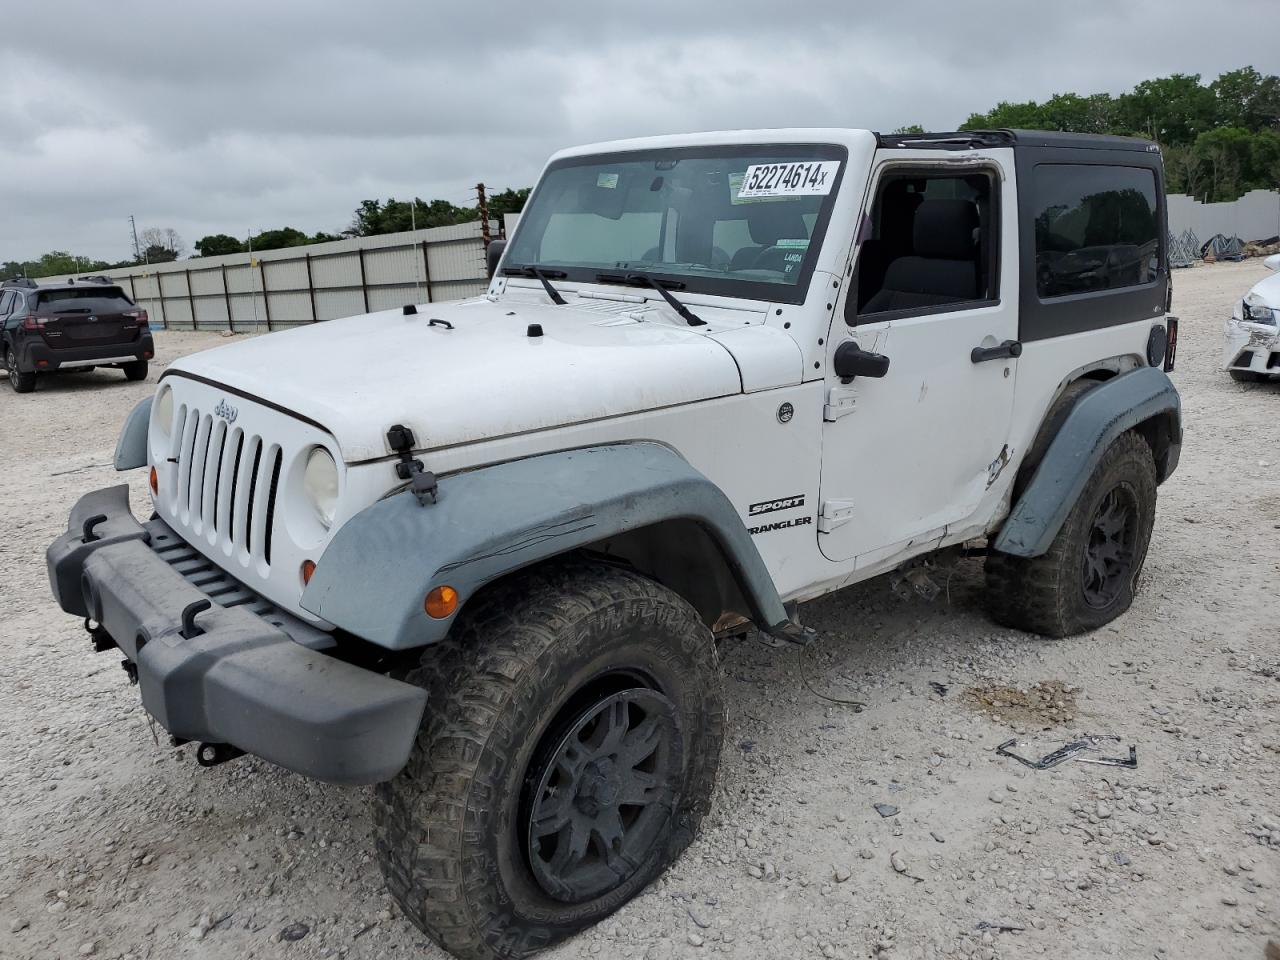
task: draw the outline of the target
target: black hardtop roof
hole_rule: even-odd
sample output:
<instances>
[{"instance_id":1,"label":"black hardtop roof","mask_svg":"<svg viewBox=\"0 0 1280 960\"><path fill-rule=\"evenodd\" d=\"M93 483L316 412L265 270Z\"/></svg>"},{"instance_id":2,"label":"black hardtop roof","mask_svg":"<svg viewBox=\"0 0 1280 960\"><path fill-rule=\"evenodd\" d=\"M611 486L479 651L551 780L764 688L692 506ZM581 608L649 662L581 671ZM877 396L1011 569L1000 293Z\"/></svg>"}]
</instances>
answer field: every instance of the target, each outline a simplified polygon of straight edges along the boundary
<instances>
[{"instance_id":1,"label":"black hardtop roof","mask_svg":"<svg viewBox=\"0 0 1280 960\"><path fill-rule=\"evenodd\" d=\"M992 130L899 134L876 134L879 146L887 148L938 149L962 150L989 147L1041 147L1045 148L1115 150L1148 153L1158 151L1158 146L1152 141L1143 138L1043 130L998 129Z\"/></svg>"}]
</instances>

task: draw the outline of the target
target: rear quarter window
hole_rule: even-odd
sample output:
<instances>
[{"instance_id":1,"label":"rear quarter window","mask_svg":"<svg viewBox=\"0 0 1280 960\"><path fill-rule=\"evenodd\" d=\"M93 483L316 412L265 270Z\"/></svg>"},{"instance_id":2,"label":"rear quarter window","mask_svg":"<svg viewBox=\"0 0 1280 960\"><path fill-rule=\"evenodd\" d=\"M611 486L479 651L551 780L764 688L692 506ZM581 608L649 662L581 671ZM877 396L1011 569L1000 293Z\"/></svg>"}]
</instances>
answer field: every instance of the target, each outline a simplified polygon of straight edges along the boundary
<instances>
[{"instance_id":1,"label":"rear quarter window","mask_svg":"<svg viewBox=\"0 0 1280 960\"><path fill-rule=\"evenodd\" d=\"M1141 285L1155 279L1159 272L1160 245L1156 177L1152 169L1098 164L1038 164L1034 169L1032 186L1035 216L1035 257L1037 292L1042 299Z\"/></svg>"},{"instance_id":2,"label":"rear quarter window","mask_svg":"<svg viewBox=\"0 0 1280 960\"><path fill-rule=\"evenodd\" d=\"M37 310L56 313L71 312L106 313L127 311L134 308L134 304L120 288L104 287L91 288L52 290L39 292L37 302Z\"/></svg>"}]
</instances>

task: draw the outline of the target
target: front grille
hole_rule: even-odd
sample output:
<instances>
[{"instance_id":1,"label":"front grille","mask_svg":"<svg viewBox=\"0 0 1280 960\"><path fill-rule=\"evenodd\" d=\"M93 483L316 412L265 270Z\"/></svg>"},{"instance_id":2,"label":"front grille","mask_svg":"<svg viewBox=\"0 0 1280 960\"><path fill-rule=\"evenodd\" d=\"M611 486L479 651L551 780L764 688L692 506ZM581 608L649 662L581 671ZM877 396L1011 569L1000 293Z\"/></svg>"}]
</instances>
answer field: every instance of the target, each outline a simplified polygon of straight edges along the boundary
<instances>
[{"instance_id":1,"label":"front grille","mask_svg":"<svg viewBox=\"0 0 1280 960\"><path fill-rule=\"evenodd\" d=\"M278 486L283 457L281 446L194 407L181 410L182 431L177 462L177 484L174 493L176 519L196 538L202 538L228 555L237 554L270 567Z\"/></svg>"},{"instance_id":2,"label":"front grille","mask_svg":"<svg viewBox=\"0 0 1280 960\"><path fill-rule=\"evenodd\" d=\"M151 549L189 582L222 607L230 608L241 606L287 633L298 643L316 650L328 649L337 644L332 635L294 617L234 578L207 559L181 538L159 518L147 522L145 526L150 536L148 542Z\"/></svg>"}]
</instances>

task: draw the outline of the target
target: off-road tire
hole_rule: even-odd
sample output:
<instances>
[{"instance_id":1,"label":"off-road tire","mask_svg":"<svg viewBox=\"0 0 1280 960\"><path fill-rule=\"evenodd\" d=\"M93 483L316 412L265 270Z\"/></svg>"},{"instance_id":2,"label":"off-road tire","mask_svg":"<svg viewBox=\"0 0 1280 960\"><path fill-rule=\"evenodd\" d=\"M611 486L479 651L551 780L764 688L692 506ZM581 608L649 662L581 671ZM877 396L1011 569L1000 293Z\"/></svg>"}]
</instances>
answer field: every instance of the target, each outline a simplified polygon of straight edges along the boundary
<instances>
[{"instance_id":1,"label":"off-road tire","mask_svg":"<svg viewBox=\"0 0 1280 960\"><path fill-rule=\"evenodd\" d=\"M722 681L712 635L693 608L679 596L638 574L603 564L576 560L542 566L498 585L465 609L446 640L425 650L418 664L403 677L429 691L427 711L406 769L374 790L373 815L379 863L389 888L408 917L442 948L465 960L521 958L564 939L614 912L659 875L690 842L709 806L720 754L724 720ZM674 812L658 816L663 829L646 858L619 886L588 902L567 903L549 896L536 880L522 833L535 757L580 708L593 684L644 683L664 694L674 706L682 744Z\"/></svg>"},{"instance_id":2,"label":"off-road tire","mask_svg":"<svg viewBox=\"0 0 1280 960\"><path fill-rule=\"evenodd\" d=\"M135 382L145 380L148 374L148 361L144 360L138 360L120 365L128 381Z\"/></svg>"},{"instance_id":3,"label":"off-road tire","mask_svg":"<svg viewBox=\"0 0 1280 960\"><path fill-rule=\"evenodd\" d=\"M985 566L987 600L990 614L999 624L1052 637L1064 637L1095 629L1111 621L1129 608L1148 548L1155 515L1157 491L1155 463L1149 444L1132 430L1120 436L1106 451L1045 555L1027 558L990 551ZM1104 501L1113 490L1131 501L1136 515L1128 570L1113 600L1100 607L1086 601L1084 559L1094 522Z\"/></svg>"},{"instance_id":4,"label":"off-road tire","mask_svg":"<svg viewBox=\"0 0 1280 960\"><path fill-rule=\"evenodd\" d=\"M5 352L6 373L12 389L18 393L28 393L34 391L37 375L33 372L19 372L16 356L11 346Z\"/></svg>"}]
</instances>

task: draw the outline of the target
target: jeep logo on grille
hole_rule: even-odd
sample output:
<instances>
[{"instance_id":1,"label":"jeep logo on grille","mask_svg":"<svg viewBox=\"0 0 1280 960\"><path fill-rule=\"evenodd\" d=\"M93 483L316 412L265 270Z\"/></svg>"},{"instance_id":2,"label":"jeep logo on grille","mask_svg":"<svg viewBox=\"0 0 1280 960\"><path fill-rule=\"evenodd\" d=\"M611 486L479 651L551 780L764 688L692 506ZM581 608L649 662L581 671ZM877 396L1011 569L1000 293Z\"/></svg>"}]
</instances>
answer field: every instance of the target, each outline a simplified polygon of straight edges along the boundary
<instances>
[{"instance_id":1,"label":"jeep logo on grille","mask_svg":"<svg viewBox=\"0 0 1280 960\"><path fill-rule=\"evenodd\" d=\"M229 424L234 423L238 416L238 409L228 404L224 398L218 402L213 411L215 415L224 418Z\"/></svg>"}]
</instances>

